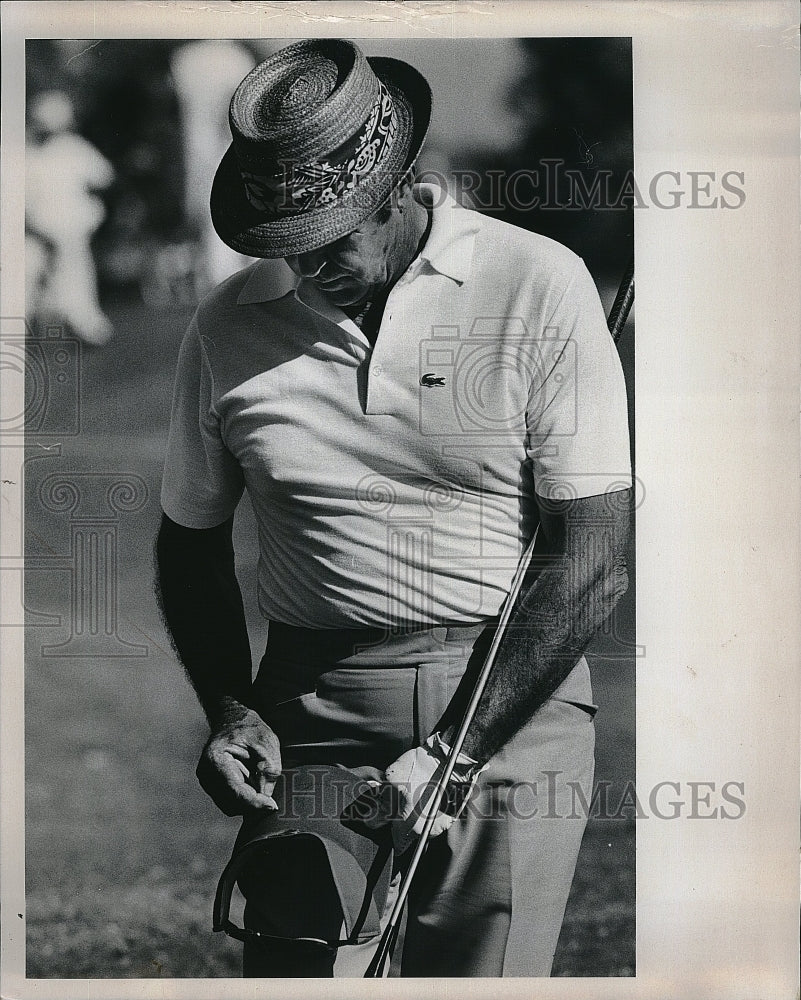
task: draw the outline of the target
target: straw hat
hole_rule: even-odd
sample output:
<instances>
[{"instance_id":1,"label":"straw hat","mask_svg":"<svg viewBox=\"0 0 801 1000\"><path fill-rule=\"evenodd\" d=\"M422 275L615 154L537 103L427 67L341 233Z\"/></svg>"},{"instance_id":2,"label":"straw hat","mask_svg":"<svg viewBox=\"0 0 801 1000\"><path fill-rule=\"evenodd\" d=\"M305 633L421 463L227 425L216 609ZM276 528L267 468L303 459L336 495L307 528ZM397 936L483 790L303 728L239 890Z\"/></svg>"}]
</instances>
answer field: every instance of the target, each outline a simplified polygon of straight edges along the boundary
<instances>
[{"instance_id":1,"label":"straw hat","mask_svg":"<svg viewBox=\"0 0 801 1000\"><path fill-rule=\"evenodd\" d=\"M417 159L430 122L432 93L425 79L411 66L393 58L367 58L354 43L335 38L299 42L284 48L251 71L238 86L230 103L229 119L233 140L217 171L211 193L211 217L217 233L228 246L250 256L273 258L312 251L351 232L384 203Z\"/></svg>"}]
</instances>

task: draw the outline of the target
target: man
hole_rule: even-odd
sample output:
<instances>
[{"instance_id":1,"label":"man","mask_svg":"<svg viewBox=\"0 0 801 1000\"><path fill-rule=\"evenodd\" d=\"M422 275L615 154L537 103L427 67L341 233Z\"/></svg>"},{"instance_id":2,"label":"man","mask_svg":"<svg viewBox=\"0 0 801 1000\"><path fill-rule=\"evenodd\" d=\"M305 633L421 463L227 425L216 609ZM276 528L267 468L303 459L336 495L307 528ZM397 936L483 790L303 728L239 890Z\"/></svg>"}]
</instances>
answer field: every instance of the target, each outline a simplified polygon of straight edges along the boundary
<instances>
[{"instance_id":1,"label":"man","mask_svg":"<svg viewBox=\"0 0 801 1000\"><path fill-rule=\"evenodd\" d=\"M559 244L458 207L436 187L412 184L413 171L431 116L430 88L414 69L393 59L366 59L351 42L299 42L274 55L245 78L231 100L232 147L223 159L211 194L212 219L224 242L243 253L286 260L300 282L278 295L264 261L227 280L201 304L181 347L162 495L164 514L158 545L161 596L166 622L210 722L211 734L198 766L198 779L220 808L230 814L269 817L281 768L323 764L373 768L390 795L364 827L388 823L400 853L415 839L428 783L441 767L525 545L539 524L539 574L528 579L463 748L453 782L463 807L442 811L411 895L400 972L410 976L549 975L585 821L574 812L577 789L589 799L593 768L592 697L583 649L627 586L622 556L627 523L628 443L623 379L593 283L580 259ZM365 952L355 948L362 966L308 951L308 939L336 940L346 915L337 864L287 850L281 859L241 881L251 935L245 954L245 975L362 975ZM232 517L246 488L259 525L259 608L270 623L268 643L255 683L231 540Z\"/></svg>"}]
</instances>

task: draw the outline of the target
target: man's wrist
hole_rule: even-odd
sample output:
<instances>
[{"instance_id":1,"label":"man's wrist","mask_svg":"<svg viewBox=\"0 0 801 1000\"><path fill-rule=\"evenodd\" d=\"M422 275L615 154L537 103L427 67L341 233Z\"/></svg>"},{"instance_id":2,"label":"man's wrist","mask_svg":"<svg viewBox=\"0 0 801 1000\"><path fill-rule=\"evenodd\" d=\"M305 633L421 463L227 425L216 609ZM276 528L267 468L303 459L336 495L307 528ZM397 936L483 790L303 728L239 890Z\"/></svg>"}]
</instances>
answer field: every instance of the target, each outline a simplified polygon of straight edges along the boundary
<instances>
[{"instance_id":1,"label":"man's wrist","mask_svg":"<svg viewBox=\"0 0 801 1000\"><path fill-rule=\"evenodd\" d=\"M486 764L491 754L483 755L480 751L475 732L472 727L466 734L462 745L461 752L470 760L479 765ZM456 728L455 723L443 729L440 734L443 742L450 748L453 744L456 737Z\"/></svg>"},{"instance_id":2,"label":"man's wrist","mask_svg":"<svg viewBox=\"0 0 801 1000\"><path fill-rule=\"evenodd\" d=\"M231 695L222 695L212 703L206 706L206 715L212 730L220 729L225 726L232 725L242 721L254 710L244 702Z\"/></svg>"},{"instance_id":3,"label":"man's wrist","mask_svg":"<svg viewBox=\"0 0 801 1000\"><path fill-rule=\"evenodd\" d=\"M487 765L482 765L466 754L460 751L456 756L447 785L439 805L441 811L456 818L462 814L480 774L486 769ZM435 731L424 743L425 750L438 762L438 766L442 766L452 757L452 748L441 733Z\"/></svg>"},{"instance_id":4,"label":"man's wrist","mask_svg":"<svg viewBox=\"0 0 801 1000\"><path fill-rule=\"evenodd\" d=\"M471 782L487 767L460 750L455 761L451 777L458 782ZM451 735L451 731L446 729L445 733L434 732L426 741L424 745L429 752L443 764L451 757L452 747L447 737Z\"/></svg>"}]
</instances>

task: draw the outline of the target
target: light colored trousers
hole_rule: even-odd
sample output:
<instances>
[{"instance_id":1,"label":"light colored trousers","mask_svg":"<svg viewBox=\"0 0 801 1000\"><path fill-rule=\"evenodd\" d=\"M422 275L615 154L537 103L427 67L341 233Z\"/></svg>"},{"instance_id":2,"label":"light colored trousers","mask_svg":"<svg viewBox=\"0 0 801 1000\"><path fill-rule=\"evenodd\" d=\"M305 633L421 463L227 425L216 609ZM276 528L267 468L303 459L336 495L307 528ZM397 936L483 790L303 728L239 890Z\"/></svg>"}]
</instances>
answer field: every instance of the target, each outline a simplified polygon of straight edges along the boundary
<instances>
[{"instance_id":1,"label":"light colored trousers","mask_svg":"<svg viewBox=\"0 0 801 1000\"><path fill-rule=\"evenodd\" d=\"M401 955L393 958L393 973L405 976L549 976L587 816L582 804L591 801L594 761L594 707L560 699L558 691L493 759L482 775L466 811L447 833L431 841L413 883ZM448 703L465 704L489 644L492 630L483 626L441 626L389 636L378 629L310 630L271 623L267 647L254 687L255 704L281 740L284 766L334 762L353 767L368 764L383 769L406 750L421 743L434 730ZM334 975L362 976L375 944L364 945L339 948ZM259 900L247 899L251 914L258 913ZM583 658L573 670L587 672Z\"/></svg>"}]
</instances>

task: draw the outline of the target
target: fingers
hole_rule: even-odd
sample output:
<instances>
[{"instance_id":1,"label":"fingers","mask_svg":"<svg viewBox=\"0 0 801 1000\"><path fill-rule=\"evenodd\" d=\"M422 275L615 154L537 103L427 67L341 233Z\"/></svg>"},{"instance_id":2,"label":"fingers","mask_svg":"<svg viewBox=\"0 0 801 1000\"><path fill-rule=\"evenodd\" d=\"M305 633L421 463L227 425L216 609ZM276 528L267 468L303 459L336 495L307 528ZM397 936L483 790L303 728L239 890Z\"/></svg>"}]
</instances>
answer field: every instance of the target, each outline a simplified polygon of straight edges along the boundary
<instances>
[{"instance_id":1,"label":"fingers","mask_svg":"<svg viewBox=\"0 0 801 1000\"><path fill-rule=\"evenodd\" d=\"M254 768L259 777L268 780L272 780L273 784L279 778L282 772L280 755L276 761L274 757L257 760L255 763Z\"/></svg>"},{"instance_id":2,"label":"fingers","mask_svg":"<svg viewBox=\"0 0 801 1000\"><path fill-rule=\"evenodd\" d=\"M276 810L277 806L273 794L276 781L281 773L280 745L274 732L253 712L253 717L242 723L230 726L212 735L204 748L197 770L197 777L202 787L222 811L228 815L241 814L254 808Z\"/></svg>"},{"instance_id":3,"label":"fingers","mask_svg":"<svg viewBox=\"0 0 801 1000\"><path fill-rule=\"evenodd\" d=\"M226 815L239 815L253 808L265 809L275 809L276 805L272 797L253 787L249 782L249 772L243 771L241 762L227 755L222 755L214 759L204 756L198 764L197 776L202 788Z\"/></svg>"},{"instance_id":4,"label":"fingers","mask_svg":"<svg viewBox=\"0 0 801 1000\"><path fill-rule=\"evenodd\" d=\"M413 823L411 822L412 816L402 821L396 821L392 826L393 842L396 853L400 855L406 852L418 839L424 827L427 814L426 812ZM446 832L454 822L454 817L438 812L434 820L429 834L429 838L435 838Z\"/></svg>"},{"instance_id":5,"label":"fingers","mask_svg":"<svg viewBox=\"0 0 801 1000\"><path fill-rule=\"evenodd\" d=\"M244 761L253 761L262 764L268 764L276 774L280 774L281 770L280 744L274 734L265 726L263 732L252 727L216 735L210 740L209 744L232 755Z\"/></svg>"},{"instance_id":6,"label":"fingers","mask_svg":"<svg viewBox=\"0 0 801 1000\"><path fill-rule=\"evenodd\" d=\"M277 772L271 762L264 760L257 763L255 768L256 778L256 790L270 802L272 808L277 809L278 807L273 797L273 793L277 780L280 776L280 767Z\"/></svg>"},{"instance_id":7,"label":"fingers","mask_svg":"<svg viewBox=\"0 0 801 1000\"><path fill-rule=\"evenodd\" d=\"M358 822L370 829L377 829L396 818L400 813L401 805L398 790L388 783L371 780L366 783L364 791L346 807L342 815L343 820L350 822Z\"/></svg>"},{"instance_id":8,"label":"fingers","mask_svg":"<svg viewBox=\"0 0 801 1000\"><path fill-rule=\"evenodd\" d=\"M364 791L343 811L342 819L347 822L356 822L370 829L377 829L391 822L393 841L396 852L401 855L413 844L422 832L427 818L436 784L430 781L422 786L414 787L407 781L402 783L398 781L400 769L395 768L393 773L394 781L367 781ZM437 810L431 829L430 836L435 837L445 832L453 823L454 817ZM413 769L403 767L403 772L408 776ZM389 768L386 777L392 772Z\"/></svg>"},{"instance_id":9,"label":"fingers","mask_svg":"<svg viewBox=\"0 0 801 1000\"><path fill-rule=\"evenodd\" d=\"M249 784L244 781L236 785L229 785L216 796L212 796L216 804L228 815L241 815L252 809L276 811L278 807L273 797L256 790Z\"/></svg>"},{"instance_id":10,"label":"fingers","mask_svg":"<svg viewBox=\"0 0 801 1000\"><path fill-rule=\"evenodd\" d=\"M250 773L245 763L241 759L232 756L233 763L240 771L244 779L247 780Z\"/></svg>"},{"instance_id":11,"label":"fingers","mask_svg":"<svg viewBox=\"0 0 801 1000\"><path fill-rule=\"evenodd\" d=\"M253 788L248 783L243 783L236 791L237 793L234 808L230 814L235 815L240 815L247 809L265 809L271 811L276 811L278 807L272 795L263 793Z\"/></svg>"},{"instance_id":12,"label":"fingers","mask_svg":"<svg viewBox=\"0 0 801 1000\"><path fill-rule=\"evenodd\" d=\"M430 813L435 785L431 783L419 794L415 804L402 819L396 821L393 825L393 840L396 853L401 854L408 850L422 833ZM438 807L428 837L435 838L446 832L453 824L455 817L443 812Z\"/></svg>"}]
</instances>

